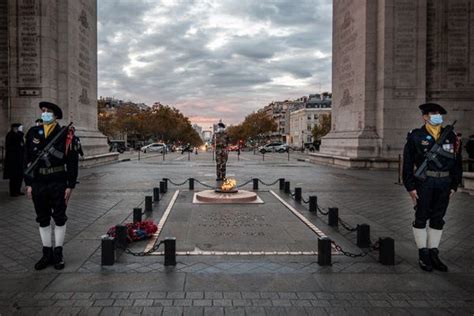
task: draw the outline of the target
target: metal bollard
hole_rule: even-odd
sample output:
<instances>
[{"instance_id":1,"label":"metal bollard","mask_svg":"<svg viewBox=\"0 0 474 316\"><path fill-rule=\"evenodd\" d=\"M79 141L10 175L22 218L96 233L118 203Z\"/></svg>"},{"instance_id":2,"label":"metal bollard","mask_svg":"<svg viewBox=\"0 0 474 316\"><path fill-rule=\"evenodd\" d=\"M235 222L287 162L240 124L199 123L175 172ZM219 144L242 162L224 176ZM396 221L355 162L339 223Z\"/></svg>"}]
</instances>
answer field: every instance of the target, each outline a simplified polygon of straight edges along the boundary
<instances>
[{"instance_id":1,"label":"metal bollard","mask_svg":"<svg viewBox=\"0 0 474 316\"><path fill-rule=\"evenodd\" d=\"M285 181L284 190L285 193L289 194L291 193L290 188L290 183L289 181Z\"/></svg>"},{"instance_id":2,"label":"metal bollard","mask_svg":"<svg viewBox=\"0 0 474 316\"><path fill-rule=\"evenodd\" d=\"M126 249L128 244L128 240L127 238L128 234L128 230L127 226L126 226L119 224L115 226L116 238L116 242L117 248Z\"/></svg>"},{"instance_id":3,"label":"metal bollard","mask_svg":"<svg viewBox=\"0 0 474 316\"><path fill-rule=\"evenodd\" d=\"M259 180L260 179L256 178L251 179L253 180L253 190L258 190L259 188Z\"/></svg>"},{"instance_id":4,"label":"metal bollard","mask_svg":"<svg viewBox=\"0 0 474 316\"><path fill-rule=\"evenodd\" d=\"M115 239L112 237L107 235L103 235L101 239L101 265L104 266L110 266L114 265L115 261Z\"/></svg>"},{"instance_id":5,"label":"metal bollard","mask_svg":"<svg viewBox=\"0 0 474 316\"><path fill-rule=\"evenodd\" d=\"M285 186L285 179L283 178L279 178L279 188L280 190L284 190Z\"/></svg>"},{"instance_id":6,"label":"metal bollard","mask_svg":"<svg viewBox=\"0 0 474 316\"><path fill-rule=\"evenodd\" d=\"M164 194L165 192L166 194L165 182L166 181L160 181L160 193Z\"/></svg>"},{"instance_id":7,"label":"metal bollard","mask_svg":"<svg viewBox=\"0 0 474 316\"><path fill-rule=\"evenodd\" d=\"M160 189L156 187L154 188L153 189L153 198L154 202L158 202L160 199Z\"/></svg>"},{"instance_id":8,"label":"metal bollard","mask_svg":"<svg viewBox=\"0 0 474 316\"><path fill-rule=\"evenodd\" d=\"M300 202L301 204L302 196L302 188L298 187L295 187L295 194L294 198L296 202Z\"/></svg>"},{"instance_id":9,"label":"metal bollard","mask_svg":"<svg viewBox=\"0 0 474 316\"><path fill-rule=\"evenodd\" d=\"M152 198L154 197L151 196L145 196L145 212L153 212L153 202Z\"/></svg>"},{"instance_id":10,"label":"metal bollard","mask_svg":"<svg viewBox=\"0 0 474 316\"><path fill-rule=\"evenodd\" d=\"M318 208L317 201L317 196L309 196L309 211L317 215L317 206Z\"/></svg>"},{"instance_id":11,"label":"metal bollard","mask_svg":"<svg viewBox=\"0 0 474 316\"><path fill-rule=\"evenodd\" d=\"M190 191L194 190L194 178L190 178L188 179L189 181L189 190L192 190Z\"/></svg>"},{"instance_id":12,"label":"metal bollard","mask_svg":"<svg viewBox=\"0 0 474 316\"><path fill-rule=\"evenodd\" d=\"M174 237L166 237L164 241L165 250L164 257L164 265L167 266L175 266L176 264L176 238Z\"/></svg>"},{"instance_id":13,"label":"metal bollard","mask_svg":"<svg viewBox=\"0 0 474 316\"><path fill-rule=\"evenodd\" d=\"M380 238L379 239L379 262L383 265L395 265L395 252L394 239L393 239L389 237L382 237Z\"/></svg>"},{"instance_id":14,"label":"metal bollard","mask_svg":"<svg viewBox=\"0 0 474 316\"><path fill-rule=\"evenodd\" d=\"M318 264L321 266L330 266L331 264L331 241L329 237L322 237L318 238Z\"/></svg>"},{"instance_id":15,"label":"metal bollard","mask_svg":"<svg viewBox=\"0 0 474 316\"><path fill-rule=\"evenodd\" d=\"M361 248L366 248L370 247L371 242L370 237L370 226L367 224L359 224L361 225L357 225L357 246Z\"/></svg>"},{"instance_id":16,"label":"metal bollard","mask_svg":"<svg viewBox=\"0 0 474 316\"><path fill-rule=\"evenodd\" d=\"M142 220L142 208L134 208L133 211L133 221L134 223L139 222L143 221Z\"/></svg>"},{"instance_id":17,"label":"metal bollard","mask_svg":"<svg viewBox=\"0 0 474 316\"><path fill-rule=\"evenodd\" d=\"M334 207L330 208L328 208L328 225L332 227L338 227L338 208Z\"/></svg>"},{"instance_id":18,"label":"metal bollard","mask_svg":"<svg viewBox=\"0 0 474 316\"><path fill-rule=\"evenodd\" d=\"M165 182L165 194L168 190L168 185L169 179L168 178L164 178L161 180Z\"/></svg>"}]
</instances>

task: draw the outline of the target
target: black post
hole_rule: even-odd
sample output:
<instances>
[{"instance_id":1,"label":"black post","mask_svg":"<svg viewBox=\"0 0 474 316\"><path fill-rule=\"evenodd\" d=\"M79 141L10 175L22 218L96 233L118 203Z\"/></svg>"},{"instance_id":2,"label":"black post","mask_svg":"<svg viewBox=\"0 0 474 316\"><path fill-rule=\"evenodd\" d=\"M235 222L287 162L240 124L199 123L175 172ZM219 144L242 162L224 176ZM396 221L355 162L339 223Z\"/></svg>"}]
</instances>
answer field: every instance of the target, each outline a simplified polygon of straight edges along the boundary
<instances>
[{"instance_id":1,"label":"black post","mask_svg":"<svg viewBox=\"0 0 474 316\"><path fill-rule=\"evenodd\" d=\"M265 150L262 154L263 160L264 162L265 158Z\"/></svg>"},{"instance_id":2,"label":"black post","mask_svg":"<svg viewBox=\"0 0 474 316\"><path fill-rule=\"evenodd\" d=\"M168 237L164 239L165 252L164 265L167 266L175 266L176 264L176 238L172 237Z\"/></svg>"},{"instance_id":3,"label":"black post","mask_svg":"<svg viewBox=\"0 0 474 316\"><path fill-rule=\"evenodd\" d=\"M290 161L290 152L289 147L287 151L288 155L288 161Z\"/></svg>"},{"instance_id":4,"label":"black post","mask_svg":"<svg viewBox=\"0 0 474 316\"><path fill-rule=\"evenodd\" d=\"M371 242L370 237L370 226L367 224L359 224L361 225L357 225L357 246L361 248L366 248L370 247Z\"/></svg>"},{"instance_id":5,"label":"black post","mask_svg":"<svg viewBox=\"0 0 474 316\"><path fill-rule=\"evenodd\" d=\"M168 190L168 185L169 179L168 178L164 178L161 180L165 182L165 194Z\"/></svg>"},{"instance_id":6,"label":"black post","mask_svg":"<svg viewBox=\"0 0 474 316\"><path fill-rule=\"evenodd\" d=\"M165 150L163 147L162 153L163 161L165 161Z\"/></svg>"},{"instance_id":7,"label":"black post","mask_svg":"<svg viewBox=\"0 0 474 316\"><path fill-rule=\"evenodd\" d=\"M133 221L134 223L139 222L143 221L142 220L142 208L134 208L133 211Z\"/></svg>"},{"instance_id":8,"label":"black post","mask_svg":"<svg viewBox=\"0 0 474 316\"><path fill-rule=\"evenodd\" d=\"M318 238L318 264L321 266L330 266L331 264L331 241L329 237L322 237Z\"/></svg>"},{"instance_id":9,"label":"black post","mask_svg":"<svg viewBox=\"0 0 474 316\"><path fill-rule=\"evenodd\" d=\"M114 238L107 235L103 235L101 241L101 265L104 266L110 266L114 265L115 261L115 240Z\"/></svg>"},{"instance_id":10,"label":"black post","mask_svg":"<svg viewBox=\"0 0 474 316\"><path fill-rule=\"evenodd\" d=\"M121 225L120 224L115 226L116 238L116 242L117 248L126 249L127 247L128 242L127 238L128 234L128 230L127 226Z\"/></svg>"},{"instance_id":11,"label":"black post","mask_svg":"<svg viewBox=\"0 0 474 316\"><path fill-rule=\"evenodd\" d=\"M284 188L284 192L288 194L290 194L291 193L290 188L290 183L289 181L285 181Z\"/></svg>"},{"instance_id":12,"label":"black post","mask_svg":"<svg viewBox=\"0 0 474 316\"><path fill-rule=\"evenodd\" d=\"M189 183L189 190L192 190L190 191L194 190L194 178L190 178L188 179Z\"/></svg>"},{"instance_id":13,"label":"black post","mask_svg":"<svg viewBox=\"0 0 474 316\"><path fill-rule=\"evenodd\" d=\"M383 237L379 238L379 262L383 265L394 265L395 263L395 252L394 239L393 239L389 237Z\"/></svg>"},{"instance_id":14,"label":"black post","mask_svg":"<svg viewBox=\"0 0 474 316\"><path fill-rule=\"evenodd\" d=\"M260 179L256 178L251 179L253 180L253 190L258 190L259 188L259 180Z\"/></svg>"},{"instance_id":15,"label":"black post","mask_svg":"<svg viewBox=\"0 0 474 316\"><path fill-rule=\"evenodd\" d=\"M310 196L309 199L309 211L317 215L317 206L318 208L317 201L317 196Z\"/></svg>"},{"instance_id":16,"label":"black post","mask_svg":"<svg viewBox=\"0 0 474 316\"><path fill-rule=\"evenodd\" d=\"M140 159L140 154L141 150L139 148L138 153L138 162Z\"/></svg>"},{"instance_id":17,"label":"black post","mask_svg":"<svg viewBox=\"0 0 474 316\"><path fill-rule=\"evenodd\" d=\"M160 181L160 193L165 194L163 193L167 193L166 192L165 182L164 181Z\"/></svg>"},{"instance_id":18,"label":"black post","mask_svg":"<svg viewBox=\"0 0 474 316\"><path fill-rule=\"evenodd\" d=\"M298 187L295 187L295 194L294 198L296 202L300 202L301 204L302 196L302 188Z\"/></svg>"},{"instance_id":19,"label":"black post","mask_svg":"<svg viewBox=\"0 0 474 316\"><path fill-rule=\"evenodd\" d=\"M279 178L279 188L280 190L284 190L285 186L285 179L283 178Z\"/></svg>"},{"instance_id":20,"label":"black post","mask_svg":"<svg viewBox=\"0 0 474 316\"><path fill-rule=\"evenodd\" d=\"M152 201L153 197L151 196L145 196L145 212L153 212L153 199Z\"/></svg>"},{"instance_id":21,"label":"black post","mask_svg":"<svg viewBox=\"0 0 474 316\"><path fill-rule=\"evenodd\" d=\"M160 189L156 187L154 188L153 189L153 198L154 202L158 202L160 199Z\"/></svg>"},{"instance_id":22,"label":"black post","mask_svg":"<svg viewBox=\"0 0 474 316\"><path fill-rule=\"evenodd\" d=\"M338 208L332 207L333 208L328 208L328 225L332 227L338 227Z\"/></svg>"},{"instance_id":23,"label":"black post","mask_svg":"<svg viewBox=\"0 0 474 316\"><path fill-rule=\"evenodd\" d=\"M190 151L188 151L188 161L190 161Z\"/></svg>"}]
</instances>

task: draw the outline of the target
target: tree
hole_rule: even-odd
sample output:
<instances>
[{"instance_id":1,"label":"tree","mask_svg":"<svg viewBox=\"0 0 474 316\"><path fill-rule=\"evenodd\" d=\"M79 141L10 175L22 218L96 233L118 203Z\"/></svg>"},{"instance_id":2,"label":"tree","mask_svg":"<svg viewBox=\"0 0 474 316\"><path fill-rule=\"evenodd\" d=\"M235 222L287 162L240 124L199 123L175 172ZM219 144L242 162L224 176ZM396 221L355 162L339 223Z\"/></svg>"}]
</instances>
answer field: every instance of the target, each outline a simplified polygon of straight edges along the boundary
<instances>
[{"instance_id":1,"label":"tree","mask_svg":"<svg viewBox=\"0 0 474 316\"><path fill-rule=\"evenodd\" d=\"M319 121L320 123L315 125L312 130L312 135L315 142L319 142L321 138L329 133L331 129L331 114L321 114L323 115L319 116Z\"/></svg>"},{"instance_id":2,"label":"tree","mask_svg":"<svg viewBox=\"0 0 474 316\"><path fill-rule=\"evenodd\" d=\"M271 118L267 116L264 112L254 112L246 116L242 126L242 132L246 139L250 138L254 139L258 138L267 133L277 131L277 125L275 121Z\"/></svg>"}]
</instances>

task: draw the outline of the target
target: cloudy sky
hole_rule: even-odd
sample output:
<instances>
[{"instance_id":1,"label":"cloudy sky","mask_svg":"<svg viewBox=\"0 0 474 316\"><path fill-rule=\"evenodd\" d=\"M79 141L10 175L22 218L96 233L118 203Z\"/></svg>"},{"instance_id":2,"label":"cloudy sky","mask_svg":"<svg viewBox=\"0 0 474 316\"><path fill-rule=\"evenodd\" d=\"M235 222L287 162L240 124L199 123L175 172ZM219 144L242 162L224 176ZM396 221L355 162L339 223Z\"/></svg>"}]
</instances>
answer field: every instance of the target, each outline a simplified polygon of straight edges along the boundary
<instances>
[{"instance_id":1,"label":"cloudy sky","mask_svg":"<svg viewBox=\"0 0 474 316\"><path fill-rule=\"evenodd\" d=\"M331 58L332 0L116 0L98 0L99 62L99 95L145 103L150 105L157 101L177 107L194 122L206 128L220 119L227 123L238 123L249 113L275 100L294 99L312 93L330 90Z\"/></svg>"}]
</instances>

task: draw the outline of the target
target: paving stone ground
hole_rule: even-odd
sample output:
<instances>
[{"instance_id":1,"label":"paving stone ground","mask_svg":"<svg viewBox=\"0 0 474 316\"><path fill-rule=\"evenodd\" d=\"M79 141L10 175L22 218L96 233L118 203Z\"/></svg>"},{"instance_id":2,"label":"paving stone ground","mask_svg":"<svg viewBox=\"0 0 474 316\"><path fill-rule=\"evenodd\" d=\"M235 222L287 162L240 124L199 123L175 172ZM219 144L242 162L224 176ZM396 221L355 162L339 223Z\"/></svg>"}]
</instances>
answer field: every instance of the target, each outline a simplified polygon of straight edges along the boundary
<instances>
[{"instance_id":1,"label":"paving stone ground","mask_svg":"<svg viewBox=\"0 0 474 316\"><path fill-rule=\"evenodd\" d=\"M104 267L100 265L100 238L112 225L131 221L132 208L144 206L144 196L152 194L152 190L164 176L180 183L191 176L210 185L214 182L215 167L210 154L184 155L173 153L163 158L158 155L146 155L138 161L136 154L125 156L129 161L81 170L78 187L73 193L68 212L69 217L65 247L66 269L60 272L51 268L38 272L32 268L41 255L41 245L32 204L27 198L9 198L7 181L0 181L0 315L267 315L446 315L474 315L474 197L458 192L451 202L446 219L447 223L440 250L450 269L449 273L426 273L417 268L417 252L411 236L412 205L403 187L397 184L397 173L390 171L346 170L306 163L304 154L292 154L289 162L286 154L255 155L243 152L239 162L235 153L231 154L227 173L242 183L256 176L268 183L282 177L290 181L292 187L303 187L303 196L316 195L321 208L338 207L341 218L353 227L361 223L369 223L373 242L380 236L394 237L396 245L396 266L379 265L377 251L359 259L333 254L333 266L325 267L317 265L317 256L179 256L177 267L163 267L163 256L136 257L122 254L114 266ZM260 185L262 197L272 189L344 249L356 253L361 251L355 244L355 234L340 227L336 229L327 226L327 218L309 213L306 204L299 204L278 190L278 185L268 186ZM176 188L181 190L182 204L191 194L186 185L178 187L170 185L169 191L147 216L159 221ZM307 228L290 223L299 228L287 233L296 241ZM182 227L182 234L191 231L199 237L199 229L188 227L189 223ZM234 233L235 245L229 237L223 244L243 246ZM131 245L133 251L143 251L146 242ZM239 206L232 206L232 214L239 210ZM197 183L196 190L206 189ZM177 219L186 216L176 212ZM254 239L249 239L249 243L259 243ZM250 183L245 189L253 189Z\"/></svg>"}]
</instances>

